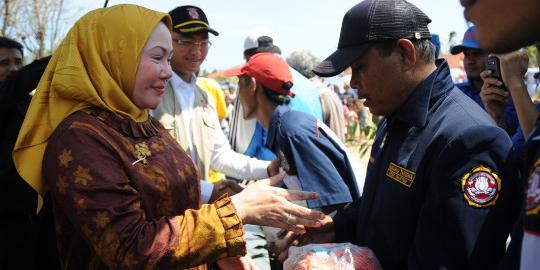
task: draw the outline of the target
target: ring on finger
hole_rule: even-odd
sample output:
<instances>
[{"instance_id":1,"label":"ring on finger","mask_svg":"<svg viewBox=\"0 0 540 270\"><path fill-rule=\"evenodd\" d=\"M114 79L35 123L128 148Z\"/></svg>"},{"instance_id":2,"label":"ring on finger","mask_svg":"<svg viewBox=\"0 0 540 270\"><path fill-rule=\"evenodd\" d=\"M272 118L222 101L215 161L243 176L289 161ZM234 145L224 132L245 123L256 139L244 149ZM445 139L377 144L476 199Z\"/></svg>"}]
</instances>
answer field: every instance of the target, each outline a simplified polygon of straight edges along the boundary
<instances>
[{"instance_id":1,"label":"ring on finger","mask_svg":"<svg viewBox=\"0 0 540 270\"><path fill-rule=\"evenodd\" d=\"M287 217L287 218L285 222L285 223L290 224L289 222L291 219L292 215L289 211Z\"/></svg>"}]
</instances>

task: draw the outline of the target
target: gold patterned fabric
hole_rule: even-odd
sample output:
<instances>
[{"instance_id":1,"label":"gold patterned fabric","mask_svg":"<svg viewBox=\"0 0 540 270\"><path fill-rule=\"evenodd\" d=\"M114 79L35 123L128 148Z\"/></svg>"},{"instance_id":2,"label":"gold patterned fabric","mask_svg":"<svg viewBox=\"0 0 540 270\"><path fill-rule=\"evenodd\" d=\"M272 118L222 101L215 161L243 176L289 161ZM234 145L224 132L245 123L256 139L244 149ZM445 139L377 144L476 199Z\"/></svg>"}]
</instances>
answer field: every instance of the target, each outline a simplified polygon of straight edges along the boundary
<instances>
[{"instance_id":1,"label":"gold patterned fabric","mask_svg":"<svg viewBox=\"0 0 540 270\"><path fill-rule=\"evenodd\" d=\"M16 167L20 175L42 196L45 191L42 182L41 165L48 138L59 124L70 114L83 108L94 106L105 109L125 118L140 122L148 120L148 111L137 107L130 99L134 88L135 76L142 51L151 33L160 21L171 27L171 19L167 14L132 5L119 5L108 8L95 10L87 14L77 21L54 53L38 86L27 113L15 146L13 156Z\"/></svg>"},{"instance_id":2,"label":"gold patterned fabric","mask_svg":"<svg viewBox=\"0 0 540 270\"><path fill-rule=\"evenodd\" d=\"M227 256L245 255L245 250L242 223L228 197L224 197L213 204L200 206L200 191L198 171L192 161L155 118L140 122L121 118L109 112L94 107L72 114L59 125L49 140L43 165L44 179L52 197L60 256L63 268L76 269L181 269L193 267L205 270L205 264Z\"/></svg>"}]
</instances>

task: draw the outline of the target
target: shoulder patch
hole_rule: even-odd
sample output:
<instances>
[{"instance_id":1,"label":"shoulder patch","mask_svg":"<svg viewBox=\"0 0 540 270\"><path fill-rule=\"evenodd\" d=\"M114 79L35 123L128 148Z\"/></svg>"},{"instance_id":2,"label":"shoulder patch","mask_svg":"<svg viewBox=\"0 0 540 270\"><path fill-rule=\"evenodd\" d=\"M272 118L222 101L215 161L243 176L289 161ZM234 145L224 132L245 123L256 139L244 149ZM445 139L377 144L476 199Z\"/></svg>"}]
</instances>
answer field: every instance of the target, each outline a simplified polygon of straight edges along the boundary
<instances>
[{"instance_id":1,"label":"shoulder patch","mask_svg":"<svg viewBox=\"0 0 540 270\"><path fill-rule=\"evenodd\" d=\"M462 176L461 183L462 191L465 199L471 207L485 207L495 205L501 189L501 181L498 175L489 168L483 166L479 166Z\"/></svg>"},{"instance_id":2,"label":"shoulder patch","mask_svg":"<svg viewBox=\"0 0 540 270\"><path fill-rule=\"evenodd\" d=\"M529 176L528 180L528 184L526 196L526 215L535 215L539 213L540 207L540 157L535 163L532 171Z\"/></svg>"}]
</instances>

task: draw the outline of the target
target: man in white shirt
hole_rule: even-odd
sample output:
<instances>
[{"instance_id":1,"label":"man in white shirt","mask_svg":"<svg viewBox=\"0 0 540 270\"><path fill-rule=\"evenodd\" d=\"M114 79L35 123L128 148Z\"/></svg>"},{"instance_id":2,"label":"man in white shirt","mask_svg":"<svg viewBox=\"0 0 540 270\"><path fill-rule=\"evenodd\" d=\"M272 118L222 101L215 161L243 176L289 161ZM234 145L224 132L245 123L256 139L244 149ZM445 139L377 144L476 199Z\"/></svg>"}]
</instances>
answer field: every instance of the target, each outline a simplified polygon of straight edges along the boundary
<instances>
[{"instance_id":1,"label":"man in white shirt","mask_svg":"<svg viewBox=\"0 0 540 270\"><path fill-rule=\"evenodd\" d=\"M207 181L210 168L235 178L242 179L259 179L268 177L268 167L270 162L257 160L234 152L222 131L214 107L212 97L196 85L196 74L205 58L211 44L208 37L208 33L218 36L216 31L209 26L208 21L204 13L200 8L193 6L181 6L169 12L173 21L173 29L172 36L174 52L171 65L174 72L171 80L168 84L166 93L162 96L162 104L152 113L163 125L191 157L198 167L202 179ZM203 180L201 186L203 198L203 202L210 202L225 192L234 193L241 189L234 181L219 181L215 186Z\"/></svg>"}]
</instances>

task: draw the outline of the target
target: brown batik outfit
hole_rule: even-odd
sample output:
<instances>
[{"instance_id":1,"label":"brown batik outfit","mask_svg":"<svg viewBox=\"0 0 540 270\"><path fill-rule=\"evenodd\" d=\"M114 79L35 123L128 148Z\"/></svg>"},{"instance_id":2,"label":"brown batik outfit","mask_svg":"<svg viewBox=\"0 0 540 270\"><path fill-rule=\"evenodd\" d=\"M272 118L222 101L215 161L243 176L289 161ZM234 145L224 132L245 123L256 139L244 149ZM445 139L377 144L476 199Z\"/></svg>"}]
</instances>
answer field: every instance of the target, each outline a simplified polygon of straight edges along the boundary
<instances>
[{"instance_id":1,"label":"brown batik outfit","mask_svg":"<svg viewBox=\"0 0 540 270\"><path fill-rule=\"evenodd\" d=\"M220 258L245 254L245 243L243 236L242 223L228 197L224 197L212 204L200 206L200 190L198 173L192 161L155 119L140 123L120 118L107 111L94 108L76 112L65 119L56 129L50 138L43 161L43 174L53 199L59 249L63 267L69 269L174 269L196 267L204 269L204 265Z\"/></svg>"}]
</instances>

